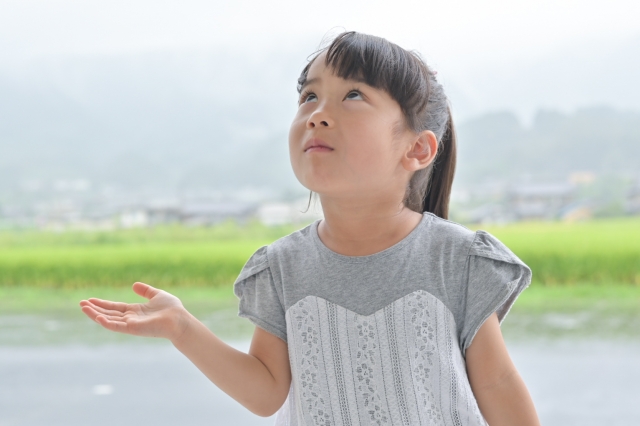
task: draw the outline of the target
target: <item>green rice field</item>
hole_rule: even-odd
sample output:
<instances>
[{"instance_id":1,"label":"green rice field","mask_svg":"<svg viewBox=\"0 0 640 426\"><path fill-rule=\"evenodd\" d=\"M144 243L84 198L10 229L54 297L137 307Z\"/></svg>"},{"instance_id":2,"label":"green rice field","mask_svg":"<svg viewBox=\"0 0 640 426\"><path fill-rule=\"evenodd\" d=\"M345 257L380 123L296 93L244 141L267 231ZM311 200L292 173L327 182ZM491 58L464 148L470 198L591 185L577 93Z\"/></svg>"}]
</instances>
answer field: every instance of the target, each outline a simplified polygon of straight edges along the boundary
<instances>
[{"instance_id":1,"label":"green rice field","mask_svg":"<svg viewBox=\"0 0 640 426\"><path fill-rule=\"evenodd\" d=\"M583 283L602 284L626 284L640 286L640 217L631 217L570 223L556 222L540 222L518 223L501 226L488 226L482 228L496 236L527 264L531 267L533 274L533 283L550 286L557 285L575 285Z\"/></svg>"},{"instance_id":2,"label":"green rice field","mask_svg":"<svg viewBox=\"0 0 640 426\"><path fill-rule=\"evenodd\" d=\"M242 226L229 222L214 227L198 228L174 226L101 232L0 231L0 344L80 342L110 342L129 337L98 330L81 312L78 305L79 300L95 297L132 303L145 301L130 289L134 281L142 281L166 290L179 297L186 308L219 335L231 337L250 336L254 328L249 321L237 316L238 308L232 285L245 262L256 249L307 225L267 227L254 222ZM539 336L619 336L624 339L640 338L640 218L622 218L578 223L519 223L502 226L467 226L471 229L481 228L495 235L533 269L533 283L518 299L503 326L503 333L511 339Z\"/></svg>"},{"instance_id":3,"label":"green rice field","mask_svg":"<svg viewBox=\"0 0 640 426\"><path fill-rule=\"evenodd\" d=\"M219 287L233 282L244 264L256 249L294 231L295 227L268 227L253 223L243 226L228 222L211 228L191 228L179 226L169 226L146 229L121 230L108 232L70 232L58 233L38 231L0 231L0 287L27 287L62 289L76 289L98 287L128 288L137 280L159 287Z\"/></svg>"},{"instance_id":4,"label":"green rice field","mask_svg":"<svg viewBox=\"0 0 640 426\"><path fill-rule=\"evenodd\" d=\"M187 288L212 288L228 286L234 281L245 262L256 249L305 225L268 227L255 222L242 226L231 222L207 228L192 228L177 226L103 232L76 231L59 233L40 231L0 231L0 287L23 287L47 289L129 288L134 281L142 281L158 287ZM640 218L621 218L575 223L543 222L519 223L502 226L468 226L486 230L500 239L533 270L533 285L553 286L590 285L613 285L640 286Z\"/></svg>"}]
</instances>

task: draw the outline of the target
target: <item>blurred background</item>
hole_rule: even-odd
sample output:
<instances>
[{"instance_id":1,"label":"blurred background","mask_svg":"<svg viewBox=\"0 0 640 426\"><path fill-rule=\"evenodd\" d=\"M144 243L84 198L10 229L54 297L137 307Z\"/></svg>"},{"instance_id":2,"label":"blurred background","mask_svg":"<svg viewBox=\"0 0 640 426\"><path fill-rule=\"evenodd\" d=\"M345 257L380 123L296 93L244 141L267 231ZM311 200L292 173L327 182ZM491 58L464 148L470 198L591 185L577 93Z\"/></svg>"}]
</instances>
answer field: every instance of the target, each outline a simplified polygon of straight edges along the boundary
<instances>
[{"instance_id":1,"label":"blurred background","mask_svg":"<svg viewBox=\"0 0 640 426\"><path fill-rule=\"evenodd\" d=\"M640 26L640 3L626 0L559 1L363 1L307 3L288 1L116 1L0 0L0 425L68 425L112 423L114 416L123 424L273 424L273 419L254 416L208 381L167 342L110 334L83 316L76 303L89 296L141 302L129 288L139 280L169 290L224 340L247 352L254 325L239 317L231 283L254 250L323 217L320 205L313 201L308 211L309 193L294 177L288 157L288 129L297 108L296 79L312 53L325 41L347 29L385 37L405 48L417 50L436 71L450 99L459 138L459 157L449 219L496 235L533 269L533 285L523 293L502 326L510 351L533 396L543 425L640 425L640 256Z\"/></svg>"}]
</instances>

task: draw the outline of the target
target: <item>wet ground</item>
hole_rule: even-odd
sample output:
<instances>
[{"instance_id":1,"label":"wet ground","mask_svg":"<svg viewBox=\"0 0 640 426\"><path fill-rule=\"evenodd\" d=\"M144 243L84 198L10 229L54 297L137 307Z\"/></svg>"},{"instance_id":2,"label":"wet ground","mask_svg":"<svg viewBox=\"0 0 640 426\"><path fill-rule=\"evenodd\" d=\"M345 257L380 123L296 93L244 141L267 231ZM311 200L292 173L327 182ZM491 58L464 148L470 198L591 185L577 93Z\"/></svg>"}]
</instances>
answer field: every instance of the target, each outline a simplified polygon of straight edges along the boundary
<instances>
[{"instance_id":1,"label":"wet ground","mask_svg":"<svg viewBox=\"0 0 640 426\"><path fill-rule=\"evenodd\" d=\"M155 425L271 425L275 419L255 416L212 384L180 353L165 341L132 337L108 332L79 316L13 315L0 317L0 426L17 425ZM532 395L543 426L640 425L640 341L634 333L638 324L624 324L629 333L620 330L607 334L606 327L597 332L589 332L591 320L585 313L547 315L537 319L513 317L506 320L503 329L512 356ZM228 310L201 317L219 336L238 349L248 351L252 326L247 320L236 318L236 311ZM531 324L543 324L531 331Z\"/></svg>"},{"instance_id":2,"label":"wet ground","mask_svg":"<svg viewBox=\"0 0 640 426\"><path fill-rule=\"evenodd\" d=\"M168 425L273 425L273 419L257 417L216 387L185 357L169 344L143 345L120 344L97 347L81 347L77 346L4 348L0 349L0 425L46 425L50 426L95 425ZM234 346L248 351L248 344L241 343Z\"/></svg>"}]
</instances>

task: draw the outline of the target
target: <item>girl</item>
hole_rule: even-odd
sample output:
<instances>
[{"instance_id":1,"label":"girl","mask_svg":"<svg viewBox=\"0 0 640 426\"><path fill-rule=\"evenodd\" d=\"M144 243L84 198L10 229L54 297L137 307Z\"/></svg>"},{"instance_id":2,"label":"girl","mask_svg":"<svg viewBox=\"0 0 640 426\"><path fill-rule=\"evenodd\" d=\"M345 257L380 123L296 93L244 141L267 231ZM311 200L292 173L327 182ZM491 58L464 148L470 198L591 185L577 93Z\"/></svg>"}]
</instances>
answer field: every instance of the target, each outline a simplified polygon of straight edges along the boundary
<instances>
[{"instance_id":1,"label":"girl","mask_svg":"<svg viewBox=\"0 0 640 426\"><path fill-rule=\"evenodd\" d=\"M248 355L227 345L190 314L175 296L142 283L135 283L132 290L150 300L143 304L128 304L96 299L82 300L82 311L107 329L130 334L167 338L221 389L258 416L276 415L276 425L510 425L539 425L533 403L506 350L499 325L522 290L531 283L531 269L497 239L481 229L475 232L446 219L456 159L456 139L448 101L434 74L419 56L381 38L347 31L314 56L298 78L299 106L289 134L290 163L299 182L319 195L325 218L259 249L248 259L233 286L239 301L239 314L257 325Z\"/></svg>"}]
</instances>

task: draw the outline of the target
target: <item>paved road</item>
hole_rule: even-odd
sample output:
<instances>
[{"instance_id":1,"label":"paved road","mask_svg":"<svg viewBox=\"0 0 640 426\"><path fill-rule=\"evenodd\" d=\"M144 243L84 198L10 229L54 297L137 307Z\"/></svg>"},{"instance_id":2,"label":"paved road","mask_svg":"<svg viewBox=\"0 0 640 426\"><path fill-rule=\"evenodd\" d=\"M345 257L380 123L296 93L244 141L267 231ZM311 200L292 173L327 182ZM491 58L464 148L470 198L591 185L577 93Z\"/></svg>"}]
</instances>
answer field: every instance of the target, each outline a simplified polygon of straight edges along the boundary
<instances>
[{"instance_id":1,"label":"paved road","mask_svg":"<svg viewBox=\"0 0 640 426\"><path fill-rule=\"evenodd\" d=\"M513 344L508 345L512 357L531 393L543 426L623 426L640 425L640 341L623 341L589 340L575 341L565 340L556 342L540 340L536 342Z\"/></svg>"},{"instance_id":2,"label":"paved road","mask_svg":"<svg viewBox=\"0 0 640 426\"><path fill-rule=\"evenodd\" d=\"M0 348L0 426L19 426L129 425L178 426L201 425L271 425L275 419L255 416L211 383L194 365L171 345L155 344L145 346L123 345L103 347ZM246 352L250 346L245 342L234 346Z\"/></svg>"},{"instance_id":3,"label":"paved road","mask_svg":"<svg viewBox=\"0 0 640 426\"><path fill-rule=\"evenodd\" d=\"M135 345L129 343L106 346L0 347L0 426L134 425L139 426L188 425L272 425L274 419L255 416L214 386L181 354L169 344ZM623 426L640 425L640 342L602 341L542 341L509 343L510 351L533 396L543 424L547 426L596 425ZM248 341L231 343L235 347L246 352L249 346Z\"/></svg>"}]
</instances>

